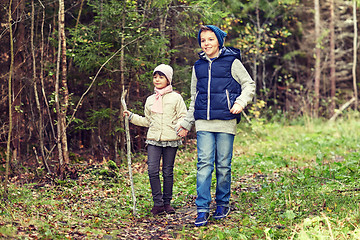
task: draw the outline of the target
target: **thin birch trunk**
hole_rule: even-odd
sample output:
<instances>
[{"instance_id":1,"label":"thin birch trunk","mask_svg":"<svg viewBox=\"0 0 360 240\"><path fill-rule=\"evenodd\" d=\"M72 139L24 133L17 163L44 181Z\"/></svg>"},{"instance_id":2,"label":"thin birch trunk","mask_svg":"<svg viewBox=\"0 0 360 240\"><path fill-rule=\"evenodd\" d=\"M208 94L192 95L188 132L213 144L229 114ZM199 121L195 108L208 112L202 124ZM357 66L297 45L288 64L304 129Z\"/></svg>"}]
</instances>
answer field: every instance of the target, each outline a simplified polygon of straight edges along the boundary
<instances>
[{"instance_id":1,"label":"thin birch trunk","mask_svg":"<svg viewBox=\"0 0 360 240\"><path fill-rule=\"evenodd\" d=\"M124 70L124 63L125 65L124 58L124 54L125 36L124 30L125 26L125 13L123 14L122 23L122 29L123 35L121 39L121 43L120 62L120 87L121 85L120 91L122 91L125 89ZM120 132L120 159L124 159L124 153L123 149L125 148L125 144L124 138L125 138L122 132ZM121 125L123 123L122 114L120 114ZM119 108L123 107L123 105Z\"/></svg>"},{"instance_id":2,"label":"thin birch trunk","mask_svg":"<svg viewBox=\"0 0 360 240\"><path fill-rule=\"evenodd\" d=\"M12 80L13 96L13 106L21 106L23 103L23 88L27 86L24 83L21 79L27 74L20 66L27 61L26 56L26 38L25 40L26 32L25 21L22 20L23 18L22 14L26 11L26 5L25 1L18 0L13 2L14 6L13 7L12 18L15 17L15 19L12 19L12 24L16 23L13 33L14 41L14 64ZM25 115L20 111L13 111L13 127L12 132L13 136L12 145L14 148L12 155L13 160L19 163L24 163L25 158L21 153L22 146L26 145L25 141L20 141L25 134L25 130L24 119Z\"/></svg>"},{"instance_id":3,"label":"thin birch trunk","mask_svg":"<svg viewBox=\"0 0 360 240\"><path fill-rule=\"evenodd\" d=\"M357 14L356 16L357 5L356 0L353 0L353 10L354 26L354 30L353 49L354 47L353 54L353 65L352 69L353 81L354 94L355 100L355 111L358 111L358 94L356 76L357 58L357 41L358 37L357 22Z\"/></svg>"},{"instance_id":4,"label":"thin birch trunk","mask_svg":"<svg viewBox=\"0 0 360 240\"><path fill-rule=\"evenodd\" d=\"M66 50L66 46L65 23L65 11L64 0L59 0L59 31L61 46L61 57L61 77L63 97L63 101L61 105L61 110L60 114L61 118L61 129L62 131L60 137L61 137L64 162L65 164L69 164L69 156L67 140L66 127L66 116L69 103L69 94L67 82L67 67Z\"/></svg>"},{"instance_id":5,"label":"thin birch trunk","mask_svg":"<svg viewBox=\"0 0 360 240\"><path fill-rule=\"evenodd\" d=\"M57 61L56 70L55 91L55 95L54 97L55 101L55 105L57 117L57 139L56 137L57 144L59 163L59 174L60 178L64 178L64 160L62 150L62 143L61 139L62 131L62 127L61 111L59 99L60 77L61 54L61 45L62 47L61 39L61 35L60 18L59 21L59 26L58 47ZM61 8L59 5L59 19L60 17L61 13ZM61 4L61 0L59 0L59 4Z\"/></svg>"},{"instance_id":6,"label":"thin birch trunk","mask_svg":"<svg viewBox=\"0 0 360 240\"><path fill-rule=\"evenodd\" d=\"M166 11L164 15L161 14L161 10L159 10L159 16L160 14L159 21L159 31L162 38L165 38L166 32L165 33L166 29L166 25L168 16L168 10L170 6L169 4L166 8ZM165 51L165 48L161 48L161 55L163 55Z\"/></svg>"},{"instance_id":7,"label":"thin birch trunk","mask_svg":"<svg viewBox=\"0 0 360 240\"><path fill-rule=\"evenodd\" d=\"M319 106L320 84L321 71L320 64L321 59L320 38L320 11L319 0L314 0L315 20L315 70L314 91L315 96L314 97L315 102L314 107L314 117L318 117Z\"/></svg>"},{"instance_id":8,"label":"thin birch trunk","mask_svg":"<svg viewBox=\"0 0 360 240\"><path fill-rule=\"evenodd\" d=\"M34 92L36 104L39 114L38 126L39 130L39 142L42 156L42 160L45 167L48 173L51 173L50 169L45 158L44 151L44 137L43 130L44 132L43 125L43 116L39 99L37 87L36 64L35 50L34 43L34 19L35 13L34 0L32 0L31 4L32 8L31 21L31 50L33 61L33 82Z\"/></svg>"},{"instance_id":9,"label":"thin birch trunk","mask_svg":"<svg viewBox=\"0 0 360 240\"><path fill-rule=\"evenodd\" d=\"M255 83L258 86L257 66L258 53L260 48L260 26L259 9L259 0L257 0L256 11L257 26L256 35L256 40L255 45L256 43L256 49L254 55L253 61L252 76ZM255 103L257 101L257 97L255 93L254 100Z\"/></svg>"},{"instance_id":10,"label":"thin birch trunk","mask_svg":"<svg viewBox=\"0 0 360 240\"><path fill-rule=\"evenodd\" d=\"M45 13L45 7L43 7L42 21L41 32L41 48L40 67L40 74L41 88L42 94L48 115L49 119L49 122L51 127L53 138L56 139L56 135L55 131L51 114L51 111L48 103L47 98L45 91L44 76L44 48L45 42L44 37L44 33ZM51 29L51 24L49 28L49 33L51 33L52 27ZM48 46L50 45L48 39ZM50 157L49 156L48 154L46 158ZM44 151L45 148L41 150ZM43 152L42 154L45 156L45 155ZM50 40L50 35L49 38Z\"/></svg>"},{"instance_id":11,"label":"thin birch trunk","mask_svg":"<svg viewBox=\"0 0 360 240\"><path fill-rule=\"evenodd\" d=\"M56 136L55 132L51 115L51 112L48 104L46 95L45 91L44 80L44 35L45 12L45 8L42 4L42 17L41 32L41 36L40 55L40 75L41 89L42 95L44 99L44 102L47 108L46 109L48 113L49 117L50 127L51 125L52 133L55 140ZM41 145L41 153L44 158L44 161L47 162L48 157L45 153L45 149L44 145ZM40 133L43 139L44 137L44 131ZM51 172L49 167L49 169L48 168L50 174Z\"/></svg>"},{"instance_id":12,"label":"thin birch trunk","mask_svg":"<svg viewBox=\"0 0 360 240\"><path fill-rule=\"evenodd\" d=\"M12 118L12 77L13 73L14 57L13 33L12 30L12 0L10 0L8 12L8 18L10 41L10 55L11 53L10 68L9 72L8 89L9 93L8 94L9 116L9 127L7 143L6 158L5 174L3 199L7 199L8 197L8 188L10 157L10 148L12 132L12 123L13 125Z\"/></svg>"},{"instance_id":13,"label":"thin birch trunk","mask_svg":"<svg viewBox=\"0 0 360 240\"><path fill-rule=\"evenodd\" d=\"M335 29L334 23L335 19L334 8L334 0L331 0L330 3L330 72L331 92L331 104L330 113L333 114L335 110L336 102L335 104L336 85L335 66Z\"/></svg>"}]
</instances>

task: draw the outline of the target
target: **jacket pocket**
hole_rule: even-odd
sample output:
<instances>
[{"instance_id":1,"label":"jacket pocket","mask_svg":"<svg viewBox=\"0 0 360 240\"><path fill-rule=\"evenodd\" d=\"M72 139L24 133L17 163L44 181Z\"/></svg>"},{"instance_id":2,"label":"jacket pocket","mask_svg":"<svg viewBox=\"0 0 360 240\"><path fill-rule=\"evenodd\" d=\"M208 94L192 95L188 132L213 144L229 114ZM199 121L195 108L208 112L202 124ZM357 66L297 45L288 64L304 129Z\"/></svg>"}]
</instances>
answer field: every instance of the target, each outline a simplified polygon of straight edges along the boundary
<instances>
[{"instance_id":1,"label":"jacket pocket","mask_svg":"<svg viewBox=\"0 0 360 240\"><path fill-rule=\"evenodd\" d=\"M199 94L199 91L197 91L194 99L194 108L196 109L200 109L204 107L205 105L206 107L206 99L204 99L203 94Z\"/></svg>"}]
</instances>

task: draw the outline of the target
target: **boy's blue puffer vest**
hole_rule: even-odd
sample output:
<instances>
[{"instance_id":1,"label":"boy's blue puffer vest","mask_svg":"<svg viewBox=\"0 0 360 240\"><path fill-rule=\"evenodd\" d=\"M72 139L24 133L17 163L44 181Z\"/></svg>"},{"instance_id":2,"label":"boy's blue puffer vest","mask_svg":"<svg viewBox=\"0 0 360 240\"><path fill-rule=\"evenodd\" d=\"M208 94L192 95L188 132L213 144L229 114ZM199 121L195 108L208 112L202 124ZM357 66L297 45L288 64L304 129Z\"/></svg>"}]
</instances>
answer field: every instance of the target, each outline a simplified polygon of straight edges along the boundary
<instances>
[{"instance_id":1,"label":"boy's blue puffer vest","mask_svg":"<svg viewBox=\"0 0 360 240\"><path fill-rule=\"evenodd\" d=\"M211 62L207 61L203 52L199 54L200 59L195 64L195 71L197 79L197 93L195 103L195 109L194 114L195 120L201 119L208 120L212 120L216 119L221 120L228 120L235 119L240 120L240 114L235 115L229 112L236 99L241 93L241 86L232 76L231 71L231 67L234 60L237 59L241 60L240 50L232 47L224 47L219 57L215 59ZM210 71L210 77L208 76Z\"/></svg>"}]
</instances>

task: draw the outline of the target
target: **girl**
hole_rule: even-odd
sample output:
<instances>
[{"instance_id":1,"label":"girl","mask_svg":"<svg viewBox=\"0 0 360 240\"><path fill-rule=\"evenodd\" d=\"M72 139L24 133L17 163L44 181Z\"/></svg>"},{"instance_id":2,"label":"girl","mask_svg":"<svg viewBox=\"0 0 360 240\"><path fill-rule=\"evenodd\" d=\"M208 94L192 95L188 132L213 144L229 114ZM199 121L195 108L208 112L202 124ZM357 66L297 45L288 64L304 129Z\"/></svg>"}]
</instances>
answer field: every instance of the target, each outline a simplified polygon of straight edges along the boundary
<instances>
[{"instance_id":1,"label":"girl","mask_svg":"<svg viewBox=\"0 0 360 240\"><path fill-rule=\"evenodd\" d=\"M145 117L132 113L129 111L124 111L124 116L128 116L131 123L139 126L148 127L147 138L146 142L147 146L148 160L148 172L154 205L151 212L154 215L164 214L165 212L170 214L175 213L175 209L169 204L172 198L173 182L173 174L174 162L178 146L182 144L181 139L177 134L176 130L180 126L179 124L185 116L187 111L186 106L181 95L173 91L171 83L172 83L173 69L170 65L161 64L154 69L153 74L153 83L155 87L155 93L147 98L144 111ZM161 185L159 176L161 156L163 161L162 165L163 185L163 192L161 189Z\"/></svg>"}]
</instances>

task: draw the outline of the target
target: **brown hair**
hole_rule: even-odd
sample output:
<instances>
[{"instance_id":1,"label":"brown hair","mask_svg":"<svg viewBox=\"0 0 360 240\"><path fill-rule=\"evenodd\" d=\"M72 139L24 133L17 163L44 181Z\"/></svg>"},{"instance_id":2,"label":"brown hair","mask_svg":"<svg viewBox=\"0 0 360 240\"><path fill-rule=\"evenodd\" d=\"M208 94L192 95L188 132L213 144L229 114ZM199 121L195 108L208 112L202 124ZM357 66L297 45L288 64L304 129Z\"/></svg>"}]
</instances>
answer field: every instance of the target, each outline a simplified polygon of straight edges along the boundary
<instances>
[{"instance_id":1,"label":"brown hair","mask_svg":"<svg viewBox=\"0 0 360 240\"><path fill-rule=\"evenodd\" d=\"M160 71L156 71L153 73L153 77L154 76L157 74L166 78L167 80L168 85L170 85L170 82L166 75L162 72Z\"/></svg>"},{"instance_id":2,"label":"brown hair","mask_svg":"<svg viewBox=\"0 0 360 240\"><path fill-rule=\"evenodd\" d=\"M201 25L200 28L200 32L204 31L208 31L208 30L212 31L210 28L204 25Z\"/></svg>"}]
</instances>

